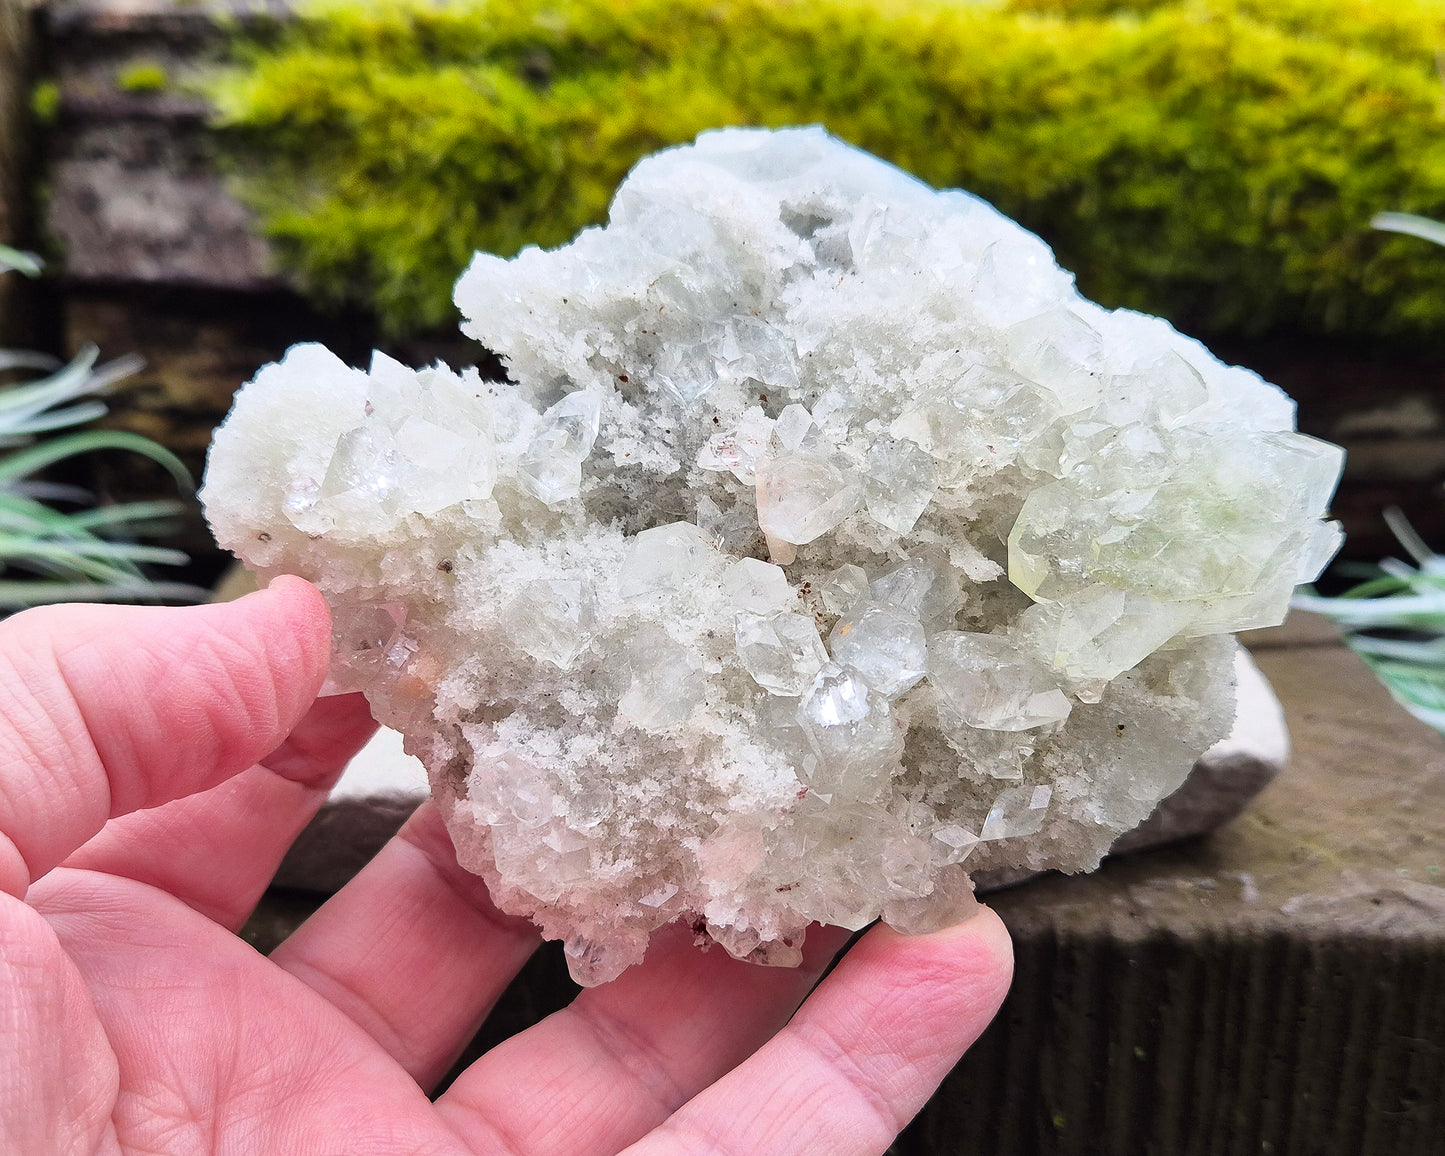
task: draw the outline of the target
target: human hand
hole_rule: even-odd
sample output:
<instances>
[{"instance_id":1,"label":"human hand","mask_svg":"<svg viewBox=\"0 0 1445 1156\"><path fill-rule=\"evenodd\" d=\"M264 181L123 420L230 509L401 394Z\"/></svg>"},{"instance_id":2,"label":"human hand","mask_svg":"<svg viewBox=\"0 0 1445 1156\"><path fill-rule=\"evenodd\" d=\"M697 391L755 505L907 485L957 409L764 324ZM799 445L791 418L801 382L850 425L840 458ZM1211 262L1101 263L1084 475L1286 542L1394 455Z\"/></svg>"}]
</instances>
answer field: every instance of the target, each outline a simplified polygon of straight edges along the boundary
<instances>
[{"instance_id":1,"label":"human hand","mask_svg":"<svg viewBox=\"0 0 1445 1156\"><path fill-rule=\"evenodd\" d=\"M373 727L360 696L315 700L328 661L329 619L320 595L301 580L279 579L267 590L227 605L182 609L67 606L26 612L0 624L0 1097L0 1152L17 1153L466 1154L881 1153L996 1012L1008 984L1011 952L1001 923L987 910L962 927L915 939L874 927L810 996L808 992L847 933L813 928L800 970L771 970L696 951L680 927L655 936L646 962L480 1058L434 1104L427 1097L539 940L531 924L499 913L480 880L460 869L436 809L426 804L365 870L266 959L236 936L287 848Z\"/></svg>"}]
</instances>

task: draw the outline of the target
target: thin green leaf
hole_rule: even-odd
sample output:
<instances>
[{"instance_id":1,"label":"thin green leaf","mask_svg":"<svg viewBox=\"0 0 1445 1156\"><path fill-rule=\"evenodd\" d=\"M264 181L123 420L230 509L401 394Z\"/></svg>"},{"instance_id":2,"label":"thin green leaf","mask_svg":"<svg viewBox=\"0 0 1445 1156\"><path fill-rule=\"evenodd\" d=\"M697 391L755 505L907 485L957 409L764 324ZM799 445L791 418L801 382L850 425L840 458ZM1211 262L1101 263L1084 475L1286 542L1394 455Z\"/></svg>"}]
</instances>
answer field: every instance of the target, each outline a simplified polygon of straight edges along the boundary
<instances>
[{"instance_id":1,"label":"thin green leaf","mask_svg":"<svg viewBox=\"0 0 1445 1156\"><path fill-rule=\"evenodd\" d=\"M12 437L27 437L36 433L47 432L84 423L105 415L109 409L103 402L92 401L58 410L48 410L18 422L8 427L7 434Z\"/></svg>"},{"instance_id":2,"label":"thin green leaf","mask_svg":"<svg viewBox=\"0 0 1445 1156\"><path fill-rule=\"evenodd\" d=\"M43 268L43 263L37 254L19 250L0 243L0 270L14 270L31 277L39 276Z\"/></svg>"},{"instance_id":3,"label":"thin green leaf","mask_svg":"<svg viewBox=\"0 0 1445 1156\"><path fill-rule=\"evenodd\" d=\"M1414 559L1419 566L1426 566L1434 556L1427 543L1409 522L1402 509L1397 506L1390 506L1383 511L1383 518L1397 540ZM1443 231L1441 236L1445 238L1445 226L1430 222Z\"/></svg>"},{"instance_id":4,"label":"thin green leaf","mask_svg":"<svg viewBox=\"0 0 1445 1156\"><path fill-rule=\"evenodd\" d=\"M110 583L25 581L0 579L0 607L14 608L65 602L89 601L93 602L150 601L203 602L212 594L204 588L184 583L140 581Z\"/></svg>"},{"instance_id":5,"label":"thin green leaf","mask_svg":"<svg viewBox=\"0 0 1445 1156\"><path fill-rule=\"evenodd\" d=\"M0 500L8 493L48 502L59 501L73 503L79 505L89 505L93 500L93 496L82 487L63 483L33 480L17 483L6 490L0 490Z\"/></svg>"},{"instance_id":6,"label":"thin green leaf","mask_svg":"<svg viewBox=\"0 0 1445 1156\"><path fill-rule=\"evenodd\" d=\"M68 563L85 559L126 559L131 561L181 565L188 561L188 556L179 550L139 544L78 539L64 542L54 542L30 540L0 534L0 560L32 558L58 559Z\"/></svg>"},{"instance_id":7,"label":"thin green leaf","mask_svg":"<svg viewBox=\"0 0 1445 1156\"><path fill-rule=\"evenodd\" d=\"M1348 644L1357 652L1368 656L1393 659L1414 664L1440 664L1445 671L1445 637L1428 640L1387 639L1357 634L1348 638Z\"/></svg>"},{"instance_id":8,"label":"thin green leaf","mask_svg":"<svg viewBox=\"0 0 1445 1156\"><path fill-rule=\"evenodd\" d=\"M0 372L15 369L36 369L49 371L59 368L62 362L53 356L30 350L22 350L0 349Z\"/></svg>"},{"instance_id":9,"label":"thin green leaf","mask_svg":"<svg viewBox=\"0 0 1445 1156\"><path fill-rule=\"evenodd\" d=\"M0 392L0 415L9 415L17 411L30 411L55 405L86 392L98 353L96 346L88 345L67 365L44 379L12 387Z\"/></svg>"},{"instance_id":10,"label":"thin green leaf","mask_svg":"<svg viewBox=\"0 0 1445 1156\"><path fill-rule=\"evenodd\" d=\"M1445 629L1445 592L1421 595L1404 595L1390 598L1353 600L1325 598L1298 594L1292 602L1296 607L1322 614L1341 624L1356 627L1376 627L1432 625Z\"/></svg>"},{"instance_id":11,"label":"thin green leaf","mask_svg":"<svg viewBox=\"0 0 1445 1156\"><path fill-rule=\"evenodd\" d=\"M105 528L132 522L168 519L183 514L187 508L183 502L168 500L157 500L116 504L78 512L68 516L70 524L75 527L85 529Z\"/></svg>"},{"instance_id":12,"label":"thin green leaf","mask_svg":"<svg viewBox=\"0 0 1445 1156\"><path fill-rule=\"evenodd\" d=\"M145 576L133 562L127 559L102 559L58 553L51 557L27 556L11 559L8 563L0 562L0 570L16 569L69 580L83 580L108 583L144 580Z\"/></svg>"},{"instance_id":13,"label":"thin green leaf","mask_svg":"<svg viewBox=\"0 0 1445 1156\"><path fill-rule=\"evenodd\" d=\"M107 449L121 449L141 454L165 468L183 489L193 489L193 481L187 468L177 456L149 439L127 431L87 431L55 439L16 453L0 463L0 485L21 478L75 455Z\"/></svg>"},{"instance_id":14,"label":"thin green leaf","mask_svg":"<svg viewBox=\"0 0 1445 1156\"><path fill-rule=\"evenodd\" d=\"M1375 215L1370 222L1372 227L1379 230L1409 235L1440 245L1445 245L1445 224L1432 219L1414 214L1398 212L1383 212Z\"/></svg>"}]
</instances>

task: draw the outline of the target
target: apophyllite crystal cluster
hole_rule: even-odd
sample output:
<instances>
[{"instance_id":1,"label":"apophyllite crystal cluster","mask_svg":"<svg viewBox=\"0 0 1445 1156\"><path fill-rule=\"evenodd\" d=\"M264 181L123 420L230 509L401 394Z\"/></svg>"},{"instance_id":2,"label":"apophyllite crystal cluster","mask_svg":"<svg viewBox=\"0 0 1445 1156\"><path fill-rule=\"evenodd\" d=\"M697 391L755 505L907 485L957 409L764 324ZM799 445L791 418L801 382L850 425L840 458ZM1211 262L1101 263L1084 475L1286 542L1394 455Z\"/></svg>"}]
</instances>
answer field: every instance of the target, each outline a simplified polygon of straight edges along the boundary
<instances>
[{"instance_id":1,"label":"apophyllite crystal cluster","mask_svg":"<svg viewBox=\"0 0 1445 1156\"><path fill-rule=\"evenodd\" d=\"M415 371L379 354L363 372L316 346L297 347L243 389L213 448L204 496L218 539L262 574L299 573L320 585L335 611L334 684L361 691L427 765L463 865L487 877L497 902L563 939L575 978L597 984L642 958L651 930L680 918L739 958L794 964L808 922L929 930L967 916L974 903L967 871L1006 866L1086 870L1172 791L1232 720L1232 631L1280 622L1294 584L1314 578L1338 546L1338 528L1322 520L1342 463L1339 449L1294 432L1293 403L1251 372L1226 366L1161 320L1083 300L1044 244L968 193L936 191L817 130L715 132L641 162L617 193L608 224L555 251L477 257L455 290L466 332L505 359L507 383L439 366Z\"/></svg>"}]
</instances>

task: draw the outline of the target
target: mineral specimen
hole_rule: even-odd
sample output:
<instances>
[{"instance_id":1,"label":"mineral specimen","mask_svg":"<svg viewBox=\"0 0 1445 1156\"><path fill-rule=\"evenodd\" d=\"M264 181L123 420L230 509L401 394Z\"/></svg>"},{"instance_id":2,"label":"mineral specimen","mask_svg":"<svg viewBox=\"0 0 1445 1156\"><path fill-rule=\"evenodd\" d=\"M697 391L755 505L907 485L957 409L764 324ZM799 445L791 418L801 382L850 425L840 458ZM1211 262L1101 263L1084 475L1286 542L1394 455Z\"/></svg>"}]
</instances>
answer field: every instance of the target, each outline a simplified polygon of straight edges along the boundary
<instances>
[{"instance_id":1,"label":"mineral specimen","mask_svg":"<svg viewBox=\"0 0 1445 1156\"><path fill-rule=\"evenodd\" d=\"M817 130L719 131L641 162L617 193L609 222L555 251L476 257L455 290L467 332L506 359L508 383L438 366L415 372L378 353L364 373L315 346L298 346L245 387L213 446L204 496L216 537L264 575L298 573L318 583L335 609L334 686L361 691L425 762L463 864L486 877L498 904L561 938L578 981L600 983L642 958L651 930L682 918L738 958L792 964L809 921L926 931L966 917L974 902L965 870L1009 866L1085 870L1171 791L1232 718L1232 631L1279 622L1295 583L1313 578L1338 547L1338 528L1322 520L1342 463L1339 449L1294 432L1291 401L1249 371L1227 367L1161 320L1085 301L1043 243L965 192L938 192Z\"/></svg>"}]
</instances>

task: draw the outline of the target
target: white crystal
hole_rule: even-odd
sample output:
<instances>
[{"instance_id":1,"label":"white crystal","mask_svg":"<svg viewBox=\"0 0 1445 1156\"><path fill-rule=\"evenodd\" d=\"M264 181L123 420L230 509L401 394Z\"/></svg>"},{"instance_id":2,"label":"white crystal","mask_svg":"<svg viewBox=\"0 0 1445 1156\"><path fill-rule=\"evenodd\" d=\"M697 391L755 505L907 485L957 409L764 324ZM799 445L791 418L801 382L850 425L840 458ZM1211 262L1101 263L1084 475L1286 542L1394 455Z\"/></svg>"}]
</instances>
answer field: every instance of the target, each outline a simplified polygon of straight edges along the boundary
<instances>
[{"instance_id":1,"label":"white crystal","mask_svg":"<svg viewBox=\"0 0 1445 1156\"><path fill-rule=\"evenodd\" d=\"M577 391L567 395L546 410L529 447L518 460L517 475L522 484L536 497L550 505L579 496L582 477L582 465L592 452L600 423L600 405L597 395L587 391Z\"/></svg>"},{"instance_id":2,"label":"white crystal","mask_svg":"<svg viewBox=\"0 0 1445 1156\"><path fill-rule=\"evenodd\" d=\"M1007 788L999 793L984 822L980 835L980 842L1017 838L1034 834L1042 829L1051 797L1051 789L1044 784L1032 787Z\"/></svg>"},{"instance_id":3,"label":"white crystal","mask_svg":"<svg viewBox=\"0 0 1445 1156\"><path fill-rule=\"evenodd\" d=\"M844 794L852 798L873 799L884 790L897 767L903 751L903 738L882 694L871 689L860 673L852 668L828 664L818 674L801 701L797 718L819 759L805 776L813 790L826 795Z\"/></svg>"},{"instance_id":4,"label":"white crystal","mask_svg":"<svg viewBox=\"0 0 1445 1156\"><path fill-rule=\"evenodd\" d=\"M951 627L959 607L960 591L958 578L948 560L937 550L925 550L916 557L883 573L871 582L871 594L877 602L893 606L901 611L918 619L929 632Z\"/></svg>"},{"instance_id":5,"label":"white crystal","mask_svg":"<svg viewBox=\"0 0 1445 1156\"><path fill-rule=\"evenodd\" d=\"M934 635L930 641L928 668L929 681L963 722L974 728L998 731L1018 731L1065 721L1071 710L1071 703L1059 688L1058 679L1037 659L1025 653L1008 638L986 634L950 631Z\"/></svg>"},{"instance_id":6,"label":"white crystal","mask_svg":"<svg viewBox=\"0 0 1445 1156\"><path fill-rule=\"evenodd\" d=\"M965 916L973 903L963 868L1092 868L1120 833L1142 821L1231 720L1231 630L1280 620L1294 584L1319 572L1339 540L1322 518L1340 465L1339 450L1293 432L1293 404L1251 372L1225 366L1160 320L1087 303L1041 242L965 192L940 192L815 130L723 130L641 162L619 190L608 223L555 250L477 257L455 290L466 332L506 361L506 382L377 358L362 372L315 345L298 346L243 389L213 448L203 497L217 538L265 576L298 572L321 586L337 623L331 689L364 689L374 712L424 755L461 864L484 876L497 904L562 940L576 978L599 983L642 957L651 931L679 918L702 922L709 939L750 960L793 966L810 920L925 930Z\"/></svg>"},{"instance_id":7,"label":"white crystal","mask_svg":"<svg viewBox=\"0 0 1445 1156\"><path fill-rule=\"evenodd\" d=\"M890 605L865 602L856 604L838 620L829 636L829 645L834 662L856 669L874 690L887 697L895 697L915 685L927 671L927 646L923 628L917 617Z\"/></svg>"},{"instance_id":8,"label":"white crystal","mask_svg":"<svg viewBox=\"0 0 1445 1156\"><path fill-rule=\"evenodd\" d=\"M865 596L869 590L869 579L862 567L851 563L842 565L828 575L819 588L819 595L826 609L833 614L841 614Z\"/></svg>"},{"instance_id":9,"label":"white crystal","mask_svg":"<svg viewBox=\"0 0 1445 1156\"><path fill-rule=\"evenodd\" d=\"M698 527L689 522L679 522L642 531L633 539L618 578L617 589L623 598L639 599L679 590L695 582L699 575L713 567L718 559L717 551Z\"/></svg>"},{"instance_id":10,"label":"white crystal","mask_svg":"<svg viewBox=\"0 0 1445 1156\"><path fill-rule=\"evenodd\" d=\"M798 545L809 543L836 527L862 505L863 487L860 480L851 474L839 463L818 452L787 452L759 461L756 471L758 520L763 532L782 541Z\"/></svg>"},{"instance_id":11,"label":"white crystal","mask_svg":"<svg viewBox=\"0 0 1445 1156\"><path fill-rule=\"evenodd\" d=\"M758 684L775 694L787 696L799 695L808 688L828 658L812 618L804 615L782 611L769 614L745 612L738 615L735 631L737 653L744 667Z\"/></svg>"},{"instance_id":12,"label":"white crystal","mask_svg":"<svg viewBox=\"0 0 1445 1156\"><path fill-rule=\"evenodd\" d=\"M912 530L938 489L937 469L931 456L908 439L876 442L870 452L864 485L867 510L874 519L900 535Z\"/></svg>"},{"instance_id":13,"label":"white crystal","mask_svg":"<svg viewBox=\"0 0 1445 1156\"><path fill-rule=\"evenodd\" d=\"M752 558L744 557L737 560L730 565L722 581L723 594L737 609L761 613L766 613L788 605L796 599L783 568Z\"/></svg>"}]
</instances>

